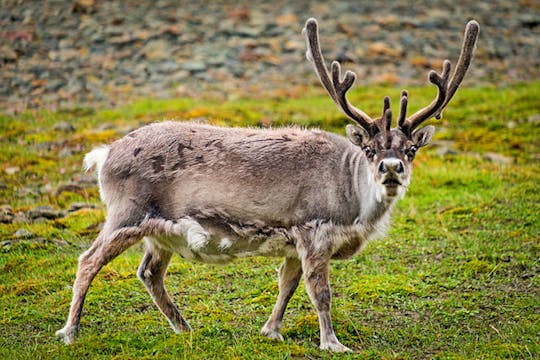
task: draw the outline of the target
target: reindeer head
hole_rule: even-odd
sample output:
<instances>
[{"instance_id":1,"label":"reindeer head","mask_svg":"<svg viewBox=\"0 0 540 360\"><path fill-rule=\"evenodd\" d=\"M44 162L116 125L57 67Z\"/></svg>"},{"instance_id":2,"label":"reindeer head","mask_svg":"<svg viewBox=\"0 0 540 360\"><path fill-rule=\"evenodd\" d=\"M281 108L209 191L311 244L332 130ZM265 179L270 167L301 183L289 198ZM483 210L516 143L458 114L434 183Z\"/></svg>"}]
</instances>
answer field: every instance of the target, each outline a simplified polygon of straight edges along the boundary
<instances>
[{"instance_id":1,"label":"reindeer head","mask_svg":"<svg viewBox=\"0 0 540 360\"><path fill-rule=\"evenodd\" d=\"M384 103L381 117L373 119L359 109L351 105L346 98L346 94L353 84L357 75L349 70L342 79L340 63L333 61L331 65L331 75L327 70L320 48L317 21L313 18L309 18L302 32L306 39L308 49L305 56L312 64L319 79L330 96L342 112L357 124L347 125L346 130L348 138L363 151L372 171L374 181L381 186L382 193L389 197L394 197L402 193L409 183L411 175L412 163L417 150L430 142L435 130L433 126L428 126L416 129L421 123L433 117L440 119L443 110L451 99L461 83L471 62L480 27L476 21L472 20L466 26L463 44L456 68L450 79L451 64L449 60L444 60L442 73L439 74L432 70L429 74L429 81L438 87L438 93L436 99L429 105L407 118L406 113L408 101L408 93L404 89L401 94L400 109L396 128L391 129L392 117L389 97L384 98Z\"/></svg>"}]
</instances>

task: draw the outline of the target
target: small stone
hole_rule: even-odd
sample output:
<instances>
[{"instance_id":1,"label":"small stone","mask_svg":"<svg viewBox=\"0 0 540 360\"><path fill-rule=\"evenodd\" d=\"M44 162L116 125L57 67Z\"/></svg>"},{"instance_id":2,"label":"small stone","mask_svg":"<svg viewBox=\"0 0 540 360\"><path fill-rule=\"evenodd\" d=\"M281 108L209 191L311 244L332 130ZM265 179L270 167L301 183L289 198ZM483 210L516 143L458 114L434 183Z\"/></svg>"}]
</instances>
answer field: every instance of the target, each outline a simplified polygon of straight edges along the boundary
<instances>
[{"instance_id":1,"label":"small stone","mask_svg":"<svg viewBox=\"0 0 540 360\"><path fill-rule=\"evenodd\" d=\"M28 216L32 219L34 220L39 218L43 218L51 220L63 217L64 215L62 211L56 210L49 206L40 206L35 208L28 211Z\"/></svg>"},{"instance_id":2,"label":"small stone","mask_svg":"<svg viewBox=\"0 0 540 360\"><path fill-rule=\"evenodd\" d=\"M55 57L54 59L60 60L62 62L67 62L75 60L79 57L79 53L76 49L70 48L64 48L66 49L61 49L57 52L53 54Z\"/></svg>"},{"instance_id":3,"label":"small stone","mask_svg":"<svg viewBox=\"0 0 540 360\"><path fill-rule=\"evenodd\" d=\"M180 82L184 81L190 76L190 72L186 70L179 70L171 75L170 78L173 82Z\"/></svg>"},{"instance_id":4,"label":"small stone","mask_svg":"<svg viewBox=\"0 0 540 360\"><path fill-rule=\"evenodd\" d=\"M389 84L397 84L399 81L399 77L393 72L384 72L373 77L373 81L376 83Z\"/></svg>"},{"instance_id":5,"label":"small stone","mask_svg":"<svg viewBox=\"0 0 540 360\"><path fill-rule=\"evenodd\" d=\"M73 11L75 12L84 13L88 14L94 12L95 10L94 6L95 4L94 0L76 0L74 3L73 7Z\"/></svg>"},{"instance_id":6,"label":"small stone","mask_svg":"<svg viewBox=\"0 0 540 360\"><path fill-rule=\"evenodd\" d=\"M483 158L494 163L501 164L511 164L514 160L510 157L508 157L498 153L488 152L484 154Z\"/></svg>"},{"instance_id":7,"label":"small stone","mask_svg":"<svg viewBox=\"0 0 540 360\"><path fill-rule=\"evenodd\" d=\"M69 79L67 84L64 88L68 94L72 95L77 94L82 91L85 85L83 80L75 77L73 77Z\"/></svg>"},{"instance_id":8,"label":"small stone","mask_svg":"<svg viewBox=\"0 0 540 360\"><path fill-rule=\"evenodd\" d=\"M172 73L180 69L180 65L177 62L173 61L166 61L155 64L154 63L151 67L151 71L152 70L159 73L167 74Z\"/></svg>"},{"instance_id":9,"label":"small stone","mask_svg":"<svg viewBox=\"0 0 540 360\"><path fill-rule=\"evenodd\" d=\"M14 213L12 208L8 205L3 205L1 206L0 207L0 223L9 223L13 222L14 217Z\"/></svg>"},{"instance_id":10,"label":"small stone","mask_svg":"<svg viewBox=\"0 0 540 360\"><path fill-rule=\"evenodd\" d=\"M375 20L380 26L388 28L399 28L400 25L401 27L401 18L394 14L389 14L387 15L377 16Z\"/></svg>"},{"instance_id":11,"label":"small stone","mask_svg":"<svg viewBox=\"0 0 540 360\"><path fill-rule=\"evenodd\" d=\"M54 189L51 183L49 182L47 182L47 183L40 187L39 189L39 193L42 194L52 194L54 190Z\"/></svg>"},{"instance_id":12,"label":"small stone","mask_svg":"<svg viewBox=\"0 0 540 360\"><path fill-rule=\"evenodd\" d=\"M288 52L295 52L304 50L306 45L305 46L305 41L303 41L299 39L290 39L283 44L283 49Z\"/></svg>"},{"instance_id":13,"label":"small stone","mask_svg":"<svg viewBox=\"0 0 540 360\"><path fill-rule=\"evenodd\" d=\"M66 82L62 80L56 79L52 79L46 83L45 88L48 91L52 91L54 92L58 90L66 84Z\"/></svg>"},{"instance_id":14,"label":"small stone","mask_svg":"<svg viewBox=\"0 0 540 360\"><path fill-rule=\"evenodd\" d=\"M540 114L534 114L529 117L527 121L528 121L529 124L536 124L540 123Z\"/></svg>"},{"instance_id":15,"label":"small stone","mask_svg":"<svg viewBox=\"0 0 540 360\"><path fill-rule=\"evenodd\" d=\"M275 18L276 23L280 26L286 26L297 25L300 23L298 18L295 14L291 13L287 13L279 16Z\"/></svg>"},{"instance_id":16,"label":"small stone","mask_svg":"<svg viewBox=\"0 0 540 360\"><path fill-rule=\"evenodd\" d=\"M20 167L16 166L11 166L6 168L5 167L4 172L8 175L13 175L18 172L20 171Z\"/></svg>"},{"instance_id":17,"label":"small stone","mask_svg":"<svg viewBox=\"0 0 540 360\"><path fill-rule=\"evenodd\" d=\"M61 131L67 133L71 133L75 131L76 129L72 124L66 121L62 121L57 123L56 123L53 128L54 130Z\"/></svg>"},{"instance_id":18,"label":"small stone","mask_svg":"<svg viewBox=\"0 0 540 360\"><path fill-rule=\"evenodd\" d=\"M53 239L52 242L58 247L64 247L69 245L70 244L66 241L62 239Z\"/></svg>"},{"instance_id":19,"label":"small stone","mask_svg":"<svg viewBox=\"0 0 540 360\"><path fill-rule=\"evenodd\" d=\"M250 14L249 10L246 6L242 6L242 7L235 8L228 12L228 17L236 21L248 21L250 18Z\"/></svg>"},{"instance_id":20,"label":"small stone","mask_svg":"<svg viewBox=\"0 0 540 360\"><path fill-rule=\"evenodd\" d=\"M442 146L438 148L436 152L439 157L452 156L454 156L458 154L459 153L455 150L449 147Z\"/></svg>"},{"instance_id":21,"label":"small stone","mask_svg":"<svg viewBox=\"0 0 540 360\"><path fill-rule=\"evenodd\" d=\"M149 60L162 60L169 59L171 56L170 48L170 44L165 40L151 40L142 48L141 53Z\"/></svg>"},{"instance_id":22,"label":"small stone","mask_svg":"<svg viewBox=\"0 0 540 360\"><path fill-rule=\"evenodd\" d=\"M240 26L233 30L233 34L243 37L256 38L260 36L260 35L264 30L263 28L255 26Z\"/></svg>"},{"instance_id":23,"label":"small stone","mask_svg":"<svg viewBox=\"0 0 540 360\"><path fill-rule=\"evenodd\" d=\"M382 42L373 42L375 43L370 43L368 46L368 51L373 54L376 55L381 55L393 57L401 57L403 54L403 49L396 45L392 46Z\"/></svg>"},{"instance_id":24,"label":"small stone","mask_svg":"<svg viewBox=\"0 0 540 360\"><path fill-rule=\"evenodd\" d=\"M97 206L93 204L89 204L81 202L74 202L76 203L72 203L67 210L68 213L74 212L83 209L95 209L96 207Z\"/></svg>"},{"instance_id":25,"label":"small stone","mask_svg":"<svg viewBox=\"0 0 540 360\"><path fill-rule=\"evenodd\" d=\"M11 245L12 243L12 241L8 240L7 241L3 241L1 244L2 247L7 247Z\"/></svg>"},{"instance_id":26,"label":"small stone","mask_svg":"<svg viewBox=\"0 0 540 360\"><path fill-rule=\"evenodd\" d=\"M19 228L13 235L13 237L18 239L25 238L31 238L33 235L33 233L23 228Z\"/></svg>"},{"instance_id":27,"label":"small stone","mask_svg":"<svg viewBox=\"0 0 540 360\"><path fill-rule=\"evenodd\" d=\"M13 62L17 60L18 56L14 49L12 48L8 45L4 45L0 47L0 59L5 61L8 62Z\"/></svg>"},{"instance_id":28,"label":"small stone","mask_svg":"<svg viewBox=\"0 0 540 360\"><path fill-rule=\"evenodd\" d=\"M180 64L181 69L186 70L192 72L198 72L205 71L206 69L206 65L204 62L200 61L186 61Z\"/></svg>"},{"instance_id":29,"label":"small stone","mask_svg":"<svg viewBox=\"0 0 540 360\"><path fill-rule=\"evenodd\" d=\"M60 195L60 194L65 192L78 193L80 194L84 192L82 186L77 183L73 182L63 184L59 186L58 187L56 191L56 196Z\"/></svg>"},{"instance_id":30,"label":"small stone","mask_svg":"<svg viewBox=\"0 0 540 360\"><path fill-rule=\"evenodd\" d=\"M74 152L71 148L68 147L64 147L58 152L58 156L61 158L67 158L73 156Z\"/></svg>"}]
</instances>

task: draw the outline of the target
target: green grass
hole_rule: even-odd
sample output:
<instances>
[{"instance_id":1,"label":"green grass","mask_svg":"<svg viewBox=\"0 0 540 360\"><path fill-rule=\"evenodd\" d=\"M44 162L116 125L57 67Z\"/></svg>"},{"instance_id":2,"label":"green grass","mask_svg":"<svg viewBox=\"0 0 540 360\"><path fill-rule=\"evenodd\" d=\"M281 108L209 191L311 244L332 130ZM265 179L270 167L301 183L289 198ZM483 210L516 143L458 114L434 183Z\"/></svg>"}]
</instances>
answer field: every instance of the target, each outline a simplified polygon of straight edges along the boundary
<instances>
[{"instance_id":1,"label":"green grass","mask_svg":"<svg viewBox=\"0 0 540 360\"><path fill-rule=\"evenodd\" d=\"M468 88L459 91L441 122L432 121L439 129L435 140L452 140L459 154L440 158L433 146L420 152L416 160L412 186L396 210L388 237L372 242L360 256L332 264L334 326L341 341L356 351L351 355L335 355L318 350L318 322L305 291L300 287L286 312L283 331L285 343L273 342L259 335L277 295L276 272L280 259L251 258L220 267L186 262L175 256L169 270L166 285L194 329L194 333L174 334L135 275L143 250L136 245L103 269L92 285L85 306L79 340L67 347L54 338L54 332L62 327L67 315L78 254L92 242L104 217L103 208L78 210L63 219L0 224L0 358L13 359L113 358L192 359L234 358L250 359L329 358L404 358L469 359L492 358L529 359L540 358L540 295L539 291L540 179L540 82L498 88ZM80 165L84 153L96 145L117 139L130 129L149 122L169 118L204 118L214 124L244 126L289 125L314 126L342 133L347 121L321 92L293 98L241 99L229 102L182 99L138 102L130 106L111 110L80 109L67 112L28 112L16 117L0 117L0 204L9 204L18 213L42 204L64 210L73 202L99 203L99 194L94 186L56 193L58 186L84 177ZM351 101L371 114L380 112L383 94L397 98L400 89L377 87L351 93ZM435 93L429 86L410 89L411 112L429 102ZM515 159L511 164L498 164L484 160L483 153L495 152ZM70 121L78 130L67 134L53 128L58 121ZM30 238L16 239L12 236L21 227L33 233ZM18 167L16 173L8 174L6 169Z\"/></svg>"}]
</instances>

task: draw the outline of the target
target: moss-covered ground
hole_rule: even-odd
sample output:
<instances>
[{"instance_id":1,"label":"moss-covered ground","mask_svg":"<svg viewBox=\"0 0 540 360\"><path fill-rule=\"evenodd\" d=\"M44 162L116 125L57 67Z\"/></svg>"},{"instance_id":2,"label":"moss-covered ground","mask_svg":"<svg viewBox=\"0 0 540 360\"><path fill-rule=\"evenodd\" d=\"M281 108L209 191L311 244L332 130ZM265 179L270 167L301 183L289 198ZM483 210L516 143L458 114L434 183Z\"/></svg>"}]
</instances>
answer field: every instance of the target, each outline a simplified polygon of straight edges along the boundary
<instances>
[{"instance_id":1,"label":"moss-covered ground","mask_svg":"<svg viewBox=\"0 0 540 360\"><path fill-rule=\"evenodd\" d=\"M60 112L31 111L15 117L0 116L0 205L10 205L14 219L0 223L0 359L135 359L179 359L396 358L477 359L490 358L535 359L540 358L540 299L539 262L540 218L540 82L497 88L461 88L441 121L432 121L438 128L435 142L450 148L432 146L422 150L415 161L415 172L407 196L398 205L388 237L370 243L364 252L351 260L332 263L333 320L341 342L355 350L355 354L335 355L318 350L318 327L316 315L303 288L298 289L284 317L284 343L273 342L258 334L270 312L277 293L276 272L280 259L250 258L221 267L190 263L174 257L165 284L195 331L191 333L174 334L134 274L142 255L141 245L133 247L104 268L93 283L86 301L79 339L69 347L56 340L53 333L63 326L68 310L78 255L93 241L105 216L96 188L80 168L83 155L94 146L112 141L139 125L164 119L202 119L223 126L312 126L342 133L347 120L337 111L329 99L320 92L295 96L227 101L178 99L137 101L132 106L106 110L82 109ZM351 101L371 114L380 112L383 94L397 98L400 88L375 87L351 93ZM432 100L435 91L430 86L410 89L411 112ZM63 217L31 219L25 214L42 204L65 212ZM82 202L97 205L65 213L70 204Z\"/></svg>"}]
</instances>

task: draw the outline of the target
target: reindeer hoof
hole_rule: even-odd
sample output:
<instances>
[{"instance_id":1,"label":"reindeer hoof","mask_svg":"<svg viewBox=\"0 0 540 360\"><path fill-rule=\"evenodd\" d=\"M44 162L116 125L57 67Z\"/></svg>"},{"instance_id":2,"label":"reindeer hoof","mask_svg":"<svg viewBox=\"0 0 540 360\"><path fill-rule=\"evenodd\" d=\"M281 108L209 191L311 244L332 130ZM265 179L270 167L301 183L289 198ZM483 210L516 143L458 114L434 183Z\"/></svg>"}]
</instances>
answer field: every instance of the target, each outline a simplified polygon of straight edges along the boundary
<instances>
[{"instance_id":1,"label":"reindeer hoof","mask_svg":"<svg viewBox=\"0 0 540 360\"><path fill-rule=\"evenodd\" d=\"M281 341L285 340L279 330L277 330L273 329L266 325L262 328L261 333L261 334L270 339Z\"/></svg>"},{"instance_id":2,"label":"reindeer hoof","mask_svg":"<svg viewBox=\"0 0 540 360\"><path fill-rule=\"evenodd\" d=\"M193 332L193 330L187 322L183 320L183 321L177 324L171 324L174 332L178 334L185 332Z\"/></svg>"},{"instance_id":3,"label":"reindeer hoof","mask_svg":"<svg viewBox=\"0 0 540 360\"><path fill-rule=\"evenodd\" d=\"M66 326L56 332L56 337L59 339L63 340L65 344L69 345L70 344L74 341L78 331L78 327L70 327Z\"/></svg>"},{"instance_id":4,"label":"reindeer hoof","mask_svg":"<svg viewBox=\"0 0 540 360\"><path fill-rule=\"evenodd\" d=\"M320 349L323 350L329 350L335 352L352 352L352 350L347 347L343 345L338 341L334 341L336 342L332 342L322 343L320 345Z\"/></svg>"}]
</instances>

